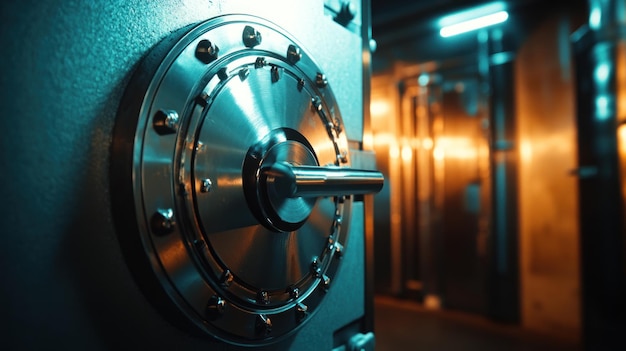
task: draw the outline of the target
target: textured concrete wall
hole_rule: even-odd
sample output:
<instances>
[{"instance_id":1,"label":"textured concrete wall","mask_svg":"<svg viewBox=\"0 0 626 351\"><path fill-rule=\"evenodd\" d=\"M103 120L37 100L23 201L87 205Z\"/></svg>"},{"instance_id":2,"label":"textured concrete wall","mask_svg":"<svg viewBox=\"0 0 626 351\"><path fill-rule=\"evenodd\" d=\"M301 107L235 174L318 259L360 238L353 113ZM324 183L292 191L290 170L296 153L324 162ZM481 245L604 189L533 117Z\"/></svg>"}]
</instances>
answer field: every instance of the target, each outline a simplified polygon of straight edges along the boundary
<instances>
[{"instance_id":1,"label":"textured concrete wall","mask_svg":"<svg viewBox=\"0 0 626 351\"><path fill-rule=\"evenodd\" d=\"M229 349L222 345L191 336L173 327L146 300L138 289L123 259L113 225L108 174L109 168L111 135L120 98L136 64L152 46L178 28L225 13L248 11L282 24L314 51L322 67L328 67L327 74L340 102L347 106L342 113L362 116L361 103L344 93L360 87L360 40L350 33L325 35L341 28L323 15L323 1L283 2L278 9L266 1L93 1L57 1L3 2L0 6L0 106L4 135L0 137L0 188L2 214L0 264L3 279L0 298L3 323L0 345L9 345L8 349L188 349ZM279 347L307 345L313 349L326 349L332 342L330 319L344 324L362 315L362 300L353 296L362 293L362 258L356 254L343 263L346 286L358 286L350 298L331 291L329 302L311 323L313 328ZM326 54L339 46L356 53L342 58L354 69L346 70L335 64L337 57ZM350 240L357 254L362 246L362 238L354 236ZM317 35L305 41L301 37L310 32L318 24Z\"/></svg>"}]
</instances>

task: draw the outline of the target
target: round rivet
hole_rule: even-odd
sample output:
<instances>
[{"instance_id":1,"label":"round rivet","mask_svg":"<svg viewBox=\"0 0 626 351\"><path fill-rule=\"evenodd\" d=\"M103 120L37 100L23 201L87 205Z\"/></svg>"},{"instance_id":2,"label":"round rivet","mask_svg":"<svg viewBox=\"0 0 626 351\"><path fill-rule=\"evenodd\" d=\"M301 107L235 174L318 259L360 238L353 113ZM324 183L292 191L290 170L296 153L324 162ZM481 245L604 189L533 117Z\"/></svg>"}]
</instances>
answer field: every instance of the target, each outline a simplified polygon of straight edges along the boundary
<instances>
[{"instance_id":1,"label":"round rivet","mask_svg":"<svg viewBox=\"0 0 626 351\"><path fill-rule=\"evenodd\" d=\"M241 81L244 81L249 75L249 69L244 67L238 73L238 75Z\"/></svg>"},{"instance_id":2,"label":"round rivet","mask_svg":"<svg viewBox=\"0 0 626 351\"><path fill-rule=\"evenodd\" d=\"M323 88L327 86L328 84L328 82L324 74L320 73L317 73L315 82L318 88Z\"/></svg>"},{"instance_id":3,"label":"round rivet","mask_svg":"<svg viewBox=\"0 0 626 351\"><path fill-rule=\"evenodd\" d=\"M302 57L302 56L300 48L292 44L288 46L287 54L287 58L288 62L292 64L292 65L297 63Z\"/></svg>"},{"instance_id":4,"label":"round rivet","mask_svg":"<svg viewBox=\"0 0 626 351\"><path fill-rule=\"evenodd\" d=\"M323 274L321 278L322 280L323 286L325 290L329 290L328 289L330 285L331 280L328 276L324 275Z\"/></svg>"},{"instance_id":5,"label":"round rivet","mask_svg":"<svg viewBox=\"0 0 626 351\"><path fill-rule=\"evenodd\" d=\"M171 233L174 229L175 223L172 208L166 209L158 209L153 215L151 221L152 230L157 234L161 235Z\"/></svg>"},{"instance_id":6,"label":"round rivet","mask_svg":"<svg viewBox=\"0 0 626 351\"><path fill-rule=\"evenodd\" d=\"M271 79L273 83L279 81L282 75L282 69L277 66L272 66L271 69Z\"/></svg>"},{"instance_id":7,"label":"round rivet","mask_svg":"<svg viewBox=\"0 0 626 351\"><path fill-rule=\"evenodd\" d=\"M296 306L295 311L296 309L296 320L299 324L302 320L304 320L308 314L308 306L305 305L301 303L298 303Z\"/></svg>"},{"instance_id":8,"label":"round rivet","mask_svg":"<svg viewBox=\"0 0 626 351\"><path fill-rule=\"evenodd\" d=\"M206 193L211 191L212 189L212 184L213 186L211 179L207 178L205 179L203 179L201 185L201 192Z\"/></svg>"},{"instance_id":9,"label":"round rivet","mask_svg":"<svg viewBox=\"0 0 626 351\"><path fill-rule=\"evenodd\" d=\"M311 264L311 271L313 275L317 277L320 276L321 272L320 262L319 261L318 257L314 257Z\"/></svg>"},{"instance_id":10,"label":"round rivet","mask_svg":"<svg viewBox=\"0 0 626 351\"><path fill-rule=\"evenodd\" d=\"M214 317L219 316L223 314L226 306L226 301L220 297L216 295L212 295L207 304L207 312L209 315Z\"/></svg>"},{"instance_id":11,"label":"round rivet","mask_svg":"<svg viewBox=\"0 0 626 351\"><path fill-rule=\"evenodd\" d=\"M212 62L218 58L219 48L208 40L205 39L200 41L197 46L195 54L197 59L206 64L208 64Z\"/></svg>"},{"instance_id":12,"label":"round rivet","mask_svg":"<svg viewBox=\"0 0 626 351\"><path fill-rule=\"evenodd\" d=\"M296 287L291 286L287 288L287 290L289 294L290 298L295 299L297 299L299 296L299 289Z\"/></svg>"},{"instance_id":13,"label":"round rivet","mask_svg":"<svg viewBox=\"0 0 626 351\"><path fill-rule=\"evenodd\" d=\"M153 118L153 126L157 133L162 135L175 133L177 131L179 122L179 116L177 112L173 110L167 110L159 109L155 114Z\"/></svg>"},{"instance_id":14,"label":"round rivet","mask_svg":"<svg viewBox=\"0 0 626 351\"><path fill-rule=\"evenodd\" d=\"M231 285L234 279L234 275L229 271L231 270L225 270L220 279L221 284L225 287L227 287Z\"/></svg>"},{"instance_id":15,"label":"round rivet","mask_svg":"<svg viewBox=\"0 0 626 351\"><path fill-rule=\"evenodd\" d=\"M257 333L264 335L267 335L271 333L272 329L272 323L270 319L270 318L263 314L258 314L260 315L257 315L256 325L256 329Z\"/></svg>"},{"instance_id":16,"label":"round rivet","mask_svg":"<svg viewBox=\"0 0 626 351\"><path fill-rule=\"evenodd\" d=\"M264 67L267 63L264 57L257 57L255 61L254 67L258 69Z\"/></svg>"},{"instance_id":17,"label":"round rivet","mask_svg":"<svg viewBox=\"0 0 626 351\"><path fill-rule=\"evenodd\" d=\"M267 291L259 291L257 294L257 303L266 305L270 303L270 299L269 294Z\"/></svg>"},{"instance_id":18,"label":"round rivet","mask_svg":"<svg viewBox=\"0 0 626 351\"><path fill-rule=\"evenodd\" d=\"M242 38L244 45L249 48L253 48L253 47L258 45L261 44L262 39L261 34L252 27L250 26L246 26L243 31Z\"/></svg>"}]
</instances>

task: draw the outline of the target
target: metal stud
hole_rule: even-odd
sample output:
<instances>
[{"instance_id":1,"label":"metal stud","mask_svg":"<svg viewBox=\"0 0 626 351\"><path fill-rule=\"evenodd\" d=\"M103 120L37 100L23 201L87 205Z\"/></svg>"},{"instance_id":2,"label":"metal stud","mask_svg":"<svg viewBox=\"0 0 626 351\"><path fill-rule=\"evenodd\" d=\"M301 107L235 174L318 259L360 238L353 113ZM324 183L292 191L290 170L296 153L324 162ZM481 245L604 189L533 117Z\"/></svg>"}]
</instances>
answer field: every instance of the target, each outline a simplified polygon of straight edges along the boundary
<instances>
[{"instance_id":1,"label":"metal stud","mask_svg":"<svg viewBox=\"0 0 626 351\"><path fill-rule=\"evenodd\" d=\"M267 63L266 64L266 59L263 57L257 57L257 60L256 58L254 66L256 69L264 67Z\"/></svg>"},{"instance_id":2,"label":"metal stud","mask_svg":"<svg viewBox=\"0 0 626 351\"><path fill-rule=\"evenodd\" d=\"M195 100L197 104L202 105L200 106L205 107L208 105L209 99L209 94L205 92L203 92L197 96Z\"/></svg>"},{"instance_id":3,"label":"metal stud","mask_svg":"<svg viewBox=\"0 0 626 351\"><path fill-rule=\"evenodd\" d=\"M298 91L302 91L303 87L304 89L305 84L305 80L301 78L297 80L299 81L298 82L297 87Z\"/></svg>"},{"instance_id":4,"label":"metal stud","mask_svg":"<svg viewBox=\"0 0 626 351\"><path fill-rule=\"evenodd\" d=\"M287 288L287 292L288 292L291 299L297 299L299 296L299 288L292 286L291 286Z\"/></svg>"},{"instance_id":5,"label":"metal stud","mask_svg":"<svg viewBox=\"0 0 626 351\"><path fill-rule=\"evenodd\" d=\"M301 303L297 303L296 308L296 320L299 324L302 320L304 320L308 314L308 306L305 305Z\"/></svg>"},{"instance_id":6,"label":"metal stud","mask_svg":"<svg viewBox=\"0 0 626 351\"><path fill-rule=\"evenodd\" d=\"M318 88L323 88L327 86L328 84L328 82L324 74L318 72L316 76L316 80L315 81Z\"/></svg>"},{"instance_id":7,"label":"metal stud","mask_svg":"<svg viewBox=\"0 0 626 351\"><path fill-rule=\"evenodd\" d=\"M252 48L260 44L261 44L262 38L260 33L252 27L250 26L246 26L243 31L242 38L244 45L249 48Z\"/></svg>"},{"instance_id":8,"label":"metal stud","mask_svg":"<svg viewBox=\"0 0 626 351\"><path fill-rule=\"evenodd\" d=\"M220 279L221 284L225 287L229 287L232 283L234 279L234 275L232 274L230 270L225 270L222 275Z\"/></svg>"},{"instance_id":9,"label":"metal stud","mask_svg":"<svg viewBox=\"0 0 626 351\"><path fill-rule=\"evenodd\" d=\"M288 47L286 58L287 57L288 62L292 64L293 65L297 63L302 57L302 54L300 48L292 44Z\"/></svg>"},{"instance_id":10,"label":"metal stud","mask_svg":"<svg viewBox=\"0 0 626 351\"><path fill-rule=\"evenodd\" d=\"M329 290L328 289L330 285L331 279L326 275L322 275L321 279L322 279L323 286L325 290Z\"/></svg>"},{"instance_id":11,"label":"metal stud","mask_svg":"<svg viewBox=\"0 0 626 351\"><path fill-rule=\"evenodd\" d=\"M338 242L336 243L335 244L335 253L337 258L341 258L343 256L344 246Z\"/></svg>"},{"instance_id":12,"label":"metal stud","mask_svg":"<svg viewBox=\"0 0 626 351\"><path fill-rule=\"evenodd\" d=\"M318 257L314 257L311 264L311 270L312 274L316 277L319 277L320 275L322 270L321 269L319 259Z\"/></svg>"},{"instance_id":13,"label":"metal stud","mask_svg":"<svg viewBox=\"0 0 626 351\"><path fill-rule=\"evenodd\" d=\"M270 334L272 330L272 323L270 319L270 318L263 314L258 314L260 315L257 315L256 325L256 329L257 333L266 336Z\"/></svg>"},{"instance_id":14,"label":"metal stud","mask_svg":"<svg viewBox=\"0 0 626 351\"><path fill-rule=\"evenodd\" d=\"M179 116L177 112L173 110L167 110L159 109L155 114L153 118L153 126L157 133L161 135L176 133L179 123Z\"/></svg>"},{"instance_id":15,"label":"metal stud","mask_svg":"<svg viewBox=\"0 0 626 351\"><path fill-rule=\"evenodd\" d=\"M206 193L211 191L212 189L212 184L213 186L211 179L207 178L205 179L203 179L201 185L201 189L200 189L202 193Z\"/></svg>"},{"instance_id":16,"label":"metal stud","mask_svg":"<svg viewBox=\"0 0 626 351\"><path fill-rule=\"evenodd\" d=\"M206 307L207 313L209 316L214 317L221 316L224 312L226 305L226 301L222 298L216 295L213 295L209 300Z\"/></svg>"},{"instance_id":17,"label":"metal stud","mask_svg":"<svg viewBox=\"0 0 626 351\"><path fill-rule=\"evenodd\" d=\"M274 84L275 83L280 80L280 79L282 75L282 68L278 67L279 66L272 65L271 68L271 80Z\"/></svg>"},{"instance_id":18,"label":"metal stud","mask_svg":"<svg viewBox=\"0 0 626 351\"><path fill-rule=\"evenodd\" d=\"M158 209L153 215L151 219L151 226L154 233L161 235L167 234L173 232L175 224L173 211L170 207L166 209Z\"/></svg>"},{"instance_id":19,"label":"metal stud","mask_svg":"<svg viewBox=\"0 0 626 351\"><path fill-rule=\"evenodd\" d=\"M322 102L319 96L315 96L311 99L312 105L312 109L313 107L314 111L321 111L322 107Z\"/></svg>"},{"instance_id":20,"label":"metal stud","mask_svg":"<svg viewBox=\"0 0 626 351\"><path fill-rule=\"evenodd\" d=\"M195 55L197 59L206 64L208 64L212 62L218 58L219 49L217 45L215 45L208 40L204 39L199 42L196 48Z\"/></svg>"},{"instance_id":21,"label":"metal stud","mask_svg":"<svg viewBox=\"0 0 626 351\"><path fill-rule=\"evenodd\" d=\"M223 67L219 69L217 73L218 78L222 81L224 81L228 78L228 74L226 70L227 69Z\"/></svg>"},{"instance_id":22,"label":"metal stud","mask_svg":"<svg viewBox=\"0 0 626 351\"><path fill-rule=\"evenodd\" d=\"M249 75L249 69L244 67L238 73L238 75L241 81L244 81Z\"/></svg>"},{"instance_id":23,"label":"metal stud","mask_svg":"<svg viewBox=\"0 0 626 351\"><path fill-rule=\"evenodd\" d=\"M258 292L257 293L257 303L261 304L266 305L270 303L270 297L268 292L266 291L260 291Z\"/></svg>"}]
</instances>

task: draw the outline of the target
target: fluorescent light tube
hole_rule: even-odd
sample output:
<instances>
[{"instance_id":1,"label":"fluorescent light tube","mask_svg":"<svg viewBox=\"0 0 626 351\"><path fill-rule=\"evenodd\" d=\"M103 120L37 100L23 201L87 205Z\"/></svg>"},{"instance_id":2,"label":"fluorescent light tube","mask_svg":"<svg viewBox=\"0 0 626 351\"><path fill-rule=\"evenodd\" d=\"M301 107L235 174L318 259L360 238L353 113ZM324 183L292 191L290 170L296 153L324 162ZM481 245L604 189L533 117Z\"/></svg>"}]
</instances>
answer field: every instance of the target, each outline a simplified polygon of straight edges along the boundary
<instances>
[{"instance_id":1,"label":"fluorescent light tube","mask_svg":"<svg viewBox=\"0 0 626 351\"><path fill-rule=\"evenodd\" d=\"M446 26L440 29L440 35L443 37L448 37L467 32L504 22L508 19L509 16L507 11L500 11L495 13L479 17L451 25Z\"/></svg>"}]
</instances>

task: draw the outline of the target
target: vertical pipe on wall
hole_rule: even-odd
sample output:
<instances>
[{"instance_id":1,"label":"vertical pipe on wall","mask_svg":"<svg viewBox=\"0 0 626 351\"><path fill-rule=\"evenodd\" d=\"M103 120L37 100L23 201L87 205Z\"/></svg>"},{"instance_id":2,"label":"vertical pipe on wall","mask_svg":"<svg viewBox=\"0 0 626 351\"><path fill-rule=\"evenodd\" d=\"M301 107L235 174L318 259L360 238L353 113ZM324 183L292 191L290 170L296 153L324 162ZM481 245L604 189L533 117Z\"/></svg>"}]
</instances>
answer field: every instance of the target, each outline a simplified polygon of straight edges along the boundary
<instances>
[{"instance_id":1,"label":"vertical pipe on wall","mask_svg":"<svg viewBox=\"0 0 626 351\"><path fill-rule=\"evenodd\" d=\"M517 168L515 133L515 112L513 54L507 46L502 29L493 29L483 45L487 47L484 59L489 63L488 79L490 90L489 114L491 123L492 197L492 225L490 245L492 255L489 266L488 290L489 294L487 306L488 314L495 319L508 322L519 322L519 271L518 267Z\"/></svg>"},{"instance_id":2,"label":"vertical pipe on wall","mask_svg":"<svg viewBox=\"0 0 626 351\"><path fill-rule=\"evenodd\" d=\"M572 36L576 57L578 146L578 164L577 174L579 178L582 280L583 343L587 349L601 349L616 345L623 344L623 336L626 331L626 228L624 224L624 196L622 190L625 179L619 168L625 157L620 151L619 128L626 123L626 116L622 114L626 102L623 98L625 64L622 59L626 54L626 0L589 0L589 23Z\"/></svg>"}]
</instances>

